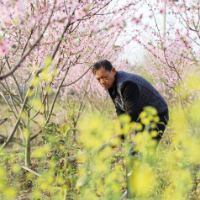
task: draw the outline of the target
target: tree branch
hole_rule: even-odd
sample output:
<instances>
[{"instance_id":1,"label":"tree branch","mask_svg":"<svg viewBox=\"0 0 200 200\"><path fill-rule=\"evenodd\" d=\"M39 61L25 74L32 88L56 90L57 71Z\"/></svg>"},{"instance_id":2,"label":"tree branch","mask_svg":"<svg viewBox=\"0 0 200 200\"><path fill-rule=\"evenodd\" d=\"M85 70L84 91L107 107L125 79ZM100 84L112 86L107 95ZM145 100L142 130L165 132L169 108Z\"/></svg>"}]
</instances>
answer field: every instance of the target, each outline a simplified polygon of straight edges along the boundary
<instances>
[{"instance_id":1,"label":"tree branch","mask_svg":"<svg viewBox=\"0 0 200 200\"><path fill-rule=\"evenodd\" d=\"M27 167L23 166L21 166L22 168L36 175L37 176L41 177L42 175L34 171Z\"/></svg>"},{"instance_id":2,"label":"tree branch","mask_svg":"<svg viewBox=\"0 0 200 200\"><path fill-rule=\"evenodd\" d=\"M0 120L0 125L1 125L7 121L7 118L2 119L4 120Z\"/></svg>"},{"instance_id":3,"label":"tree branch","mask_svg":"<svg viewBox=\"0 0 200 200\"><path fill-rule=\"evenodd\" d=\"M71 85L75 83L81 79L86 73L87 75L87 73L92 67L93 65L89 67L86 71L86 72L85 72L77 79L73 82L69 84L65 85L62 85L62 87L66 87Z\"/></svg>"},{"instance_id":4,"label":"tree branch","mask_svg":"<svg viewBox=\"0 0 200 200\"><path fill-rule=\"evenodd\" d=\"M23 144L19 142L14 138L12 138L10 142L13 142L25 148L26 146ZM0 133L0 137L4 137L2 138L7 139L7 137L1 134Z\"/></svg>"}]
</instances>

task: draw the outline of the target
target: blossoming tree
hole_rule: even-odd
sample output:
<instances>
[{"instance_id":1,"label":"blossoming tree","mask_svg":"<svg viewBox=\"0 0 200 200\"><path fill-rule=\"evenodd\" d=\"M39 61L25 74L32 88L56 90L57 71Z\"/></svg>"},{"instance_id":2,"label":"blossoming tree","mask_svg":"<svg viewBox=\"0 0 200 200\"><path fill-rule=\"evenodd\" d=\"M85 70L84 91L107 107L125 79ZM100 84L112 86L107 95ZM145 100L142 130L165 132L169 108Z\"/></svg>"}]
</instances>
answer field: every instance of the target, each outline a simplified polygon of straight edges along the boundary
<instances>
[{"instance_id":1,"label":"blossoming tree","mask_svg":"<svg viewBox=\"0 0 200 200\"><path fill-rule=\"evenodd\" d=\"M31 165L31 141L41 133L41 129L36 133L32 133L32 128L33 124L37 124L40 128L50 121L57 97L62 90L61 99L65 96L69 90L69 86L74 85L80 96L85 94L80 91L96 91L100 89L93 84L91 84L92 78L89 71L93 63L97 60L105 58L117 63L118 54L123 48L114 48L117 39L123 32L123 28L130 13L137 9L137 2L127 0L123 4L118 1L108 0L103 1L97 0L52 0L24 0L13 0L9 1L0 1L1 7L0 11L1 13L0 21L1 27L0 50L0 75L1 85L0 89L1 95L15 118L15 123L11 132L8 137L2 135L6 140L1 149L5 148L9 142L14 141L13 137L17 129L20 128L23 140L20 145L25 148L25 166ZM52 101L48 100L50 96L54 96Z\"/></svg>"},{"instance_id":2,"label":"blossoming tree","mask_svg":"<svg viewBox=\"0 0 200 200\"><path fill-rule=\"evenodd\" d=\"M180 0L178 1L170 0L162 1L145 1L149 11L148 16L146 16L149 20L140 19L140 26L136 26L132 33L132 37L131 40L135 40L138 44L142 46L145 51L144 64L144 69L153 76L154 81L157 89L163 92L164 97L168 99L168 101L173 102L180 100L187 102L191 100L195 95L192 91L187 91L187 95L183 95L181 91L177 90L177 86L182 82L188 80L187 73L192 70L197 73L199 62L199 8L200 10L199 2L194 0L190 1ZM163 34L163 23L167 23L166 29ZM163 16L165 12L167 16L166 21L163 22ZM166 5L163 6L163 1Z\"/></svg>"}]
</instances>

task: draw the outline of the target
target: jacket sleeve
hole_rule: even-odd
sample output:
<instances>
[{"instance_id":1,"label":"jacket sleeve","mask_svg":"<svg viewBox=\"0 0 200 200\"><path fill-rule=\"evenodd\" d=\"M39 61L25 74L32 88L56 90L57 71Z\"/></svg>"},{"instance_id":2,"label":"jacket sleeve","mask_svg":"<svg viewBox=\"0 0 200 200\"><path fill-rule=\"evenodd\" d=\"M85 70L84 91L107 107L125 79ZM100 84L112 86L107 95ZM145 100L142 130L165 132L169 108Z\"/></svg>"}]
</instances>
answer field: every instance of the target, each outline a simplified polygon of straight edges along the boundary
<instances>
[{"instance_id":1,"label":"jacket sleeve","mask_svg":"<svg viewBox=\"0 0 200 200\"><path fill-rule=\"evenodd\" d=\"M121 116L120 115L125 113L125 111L121 110L119 107L115 106L116 110L117 116Z\"/></svg>"},{"instance_id":2,"label":"jacket sleeve","mask_svg":"<svg viewBox=\"0 0 200 200\"><path fill-rule=\"evenodd\" d=\"M122 87L122 95L124 100L125 108L125 113L129 115L131 117L131 121L136 121L138 119L139 115L139 100L140 94L139 90L138 85L132 82L126 82Z\"/></svg>"}]
</instances>

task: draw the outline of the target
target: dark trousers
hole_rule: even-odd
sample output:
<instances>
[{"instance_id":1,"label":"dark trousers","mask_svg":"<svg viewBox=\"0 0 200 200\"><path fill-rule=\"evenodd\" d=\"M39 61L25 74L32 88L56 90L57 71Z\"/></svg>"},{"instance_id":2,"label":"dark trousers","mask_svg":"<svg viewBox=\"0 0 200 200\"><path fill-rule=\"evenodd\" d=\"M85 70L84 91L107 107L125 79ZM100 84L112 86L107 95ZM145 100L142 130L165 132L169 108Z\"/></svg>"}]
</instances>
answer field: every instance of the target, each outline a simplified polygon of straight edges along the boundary
<instances>
[{"instance_id":1,"label":"dark trousers","mask_svg":"<svg viewBox=\"0 0 200 200\"><path fill-rule=\"evenodd\" d=\"M128 187L128 197L134 197L136 196L136 192L135 192L131 189L131 180L128 179L131 179L131 175L134 169L134 162L137 158L137 160L141 160L141 158L142 154L137 150L135 150L135 146L136 146L135 142L133 142L128 155L129 161L126 168L127 179ZM149 128L149 133L154 130L158 133L156 137L151 137L151 139L156 141L155 144L156 144L154 148L156 149L162 137L169 119L169 115L167 110L165 113L165 115L161 116L160 115L160 119L158 123L156 123L156 127L154 128ZM139 131L135 130L135 135L139 133L139 132L143 132L145 128L145 126L143 126L143 129Z\"/></svg>"}]
</instances>

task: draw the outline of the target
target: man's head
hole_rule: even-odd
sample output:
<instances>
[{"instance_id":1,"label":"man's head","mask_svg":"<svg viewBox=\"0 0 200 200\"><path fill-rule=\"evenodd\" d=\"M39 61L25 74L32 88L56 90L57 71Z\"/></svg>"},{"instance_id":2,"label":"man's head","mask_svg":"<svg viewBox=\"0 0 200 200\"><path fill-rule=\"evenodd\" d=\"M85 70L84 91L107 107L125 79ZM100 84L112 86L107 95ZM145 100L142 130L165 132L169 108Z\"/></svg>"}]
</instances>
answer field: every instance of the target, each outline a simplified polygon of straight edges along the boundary
<instances>
[{"instance_id":1,"label":"man's head","mask_svg":"<svg viewBox=\"0 0 200 200\"><path fill-rule=\"evenodd\" d=\"M112 64L107 60L103 60L101 61L100 61L94 64L93 69L92 67L92 71L98 81L101 85L103 87L106 89L108 89L114 86L112 85L114 84L116 71L115 68L113 68Z\"/></svg>"}]
</instances>

